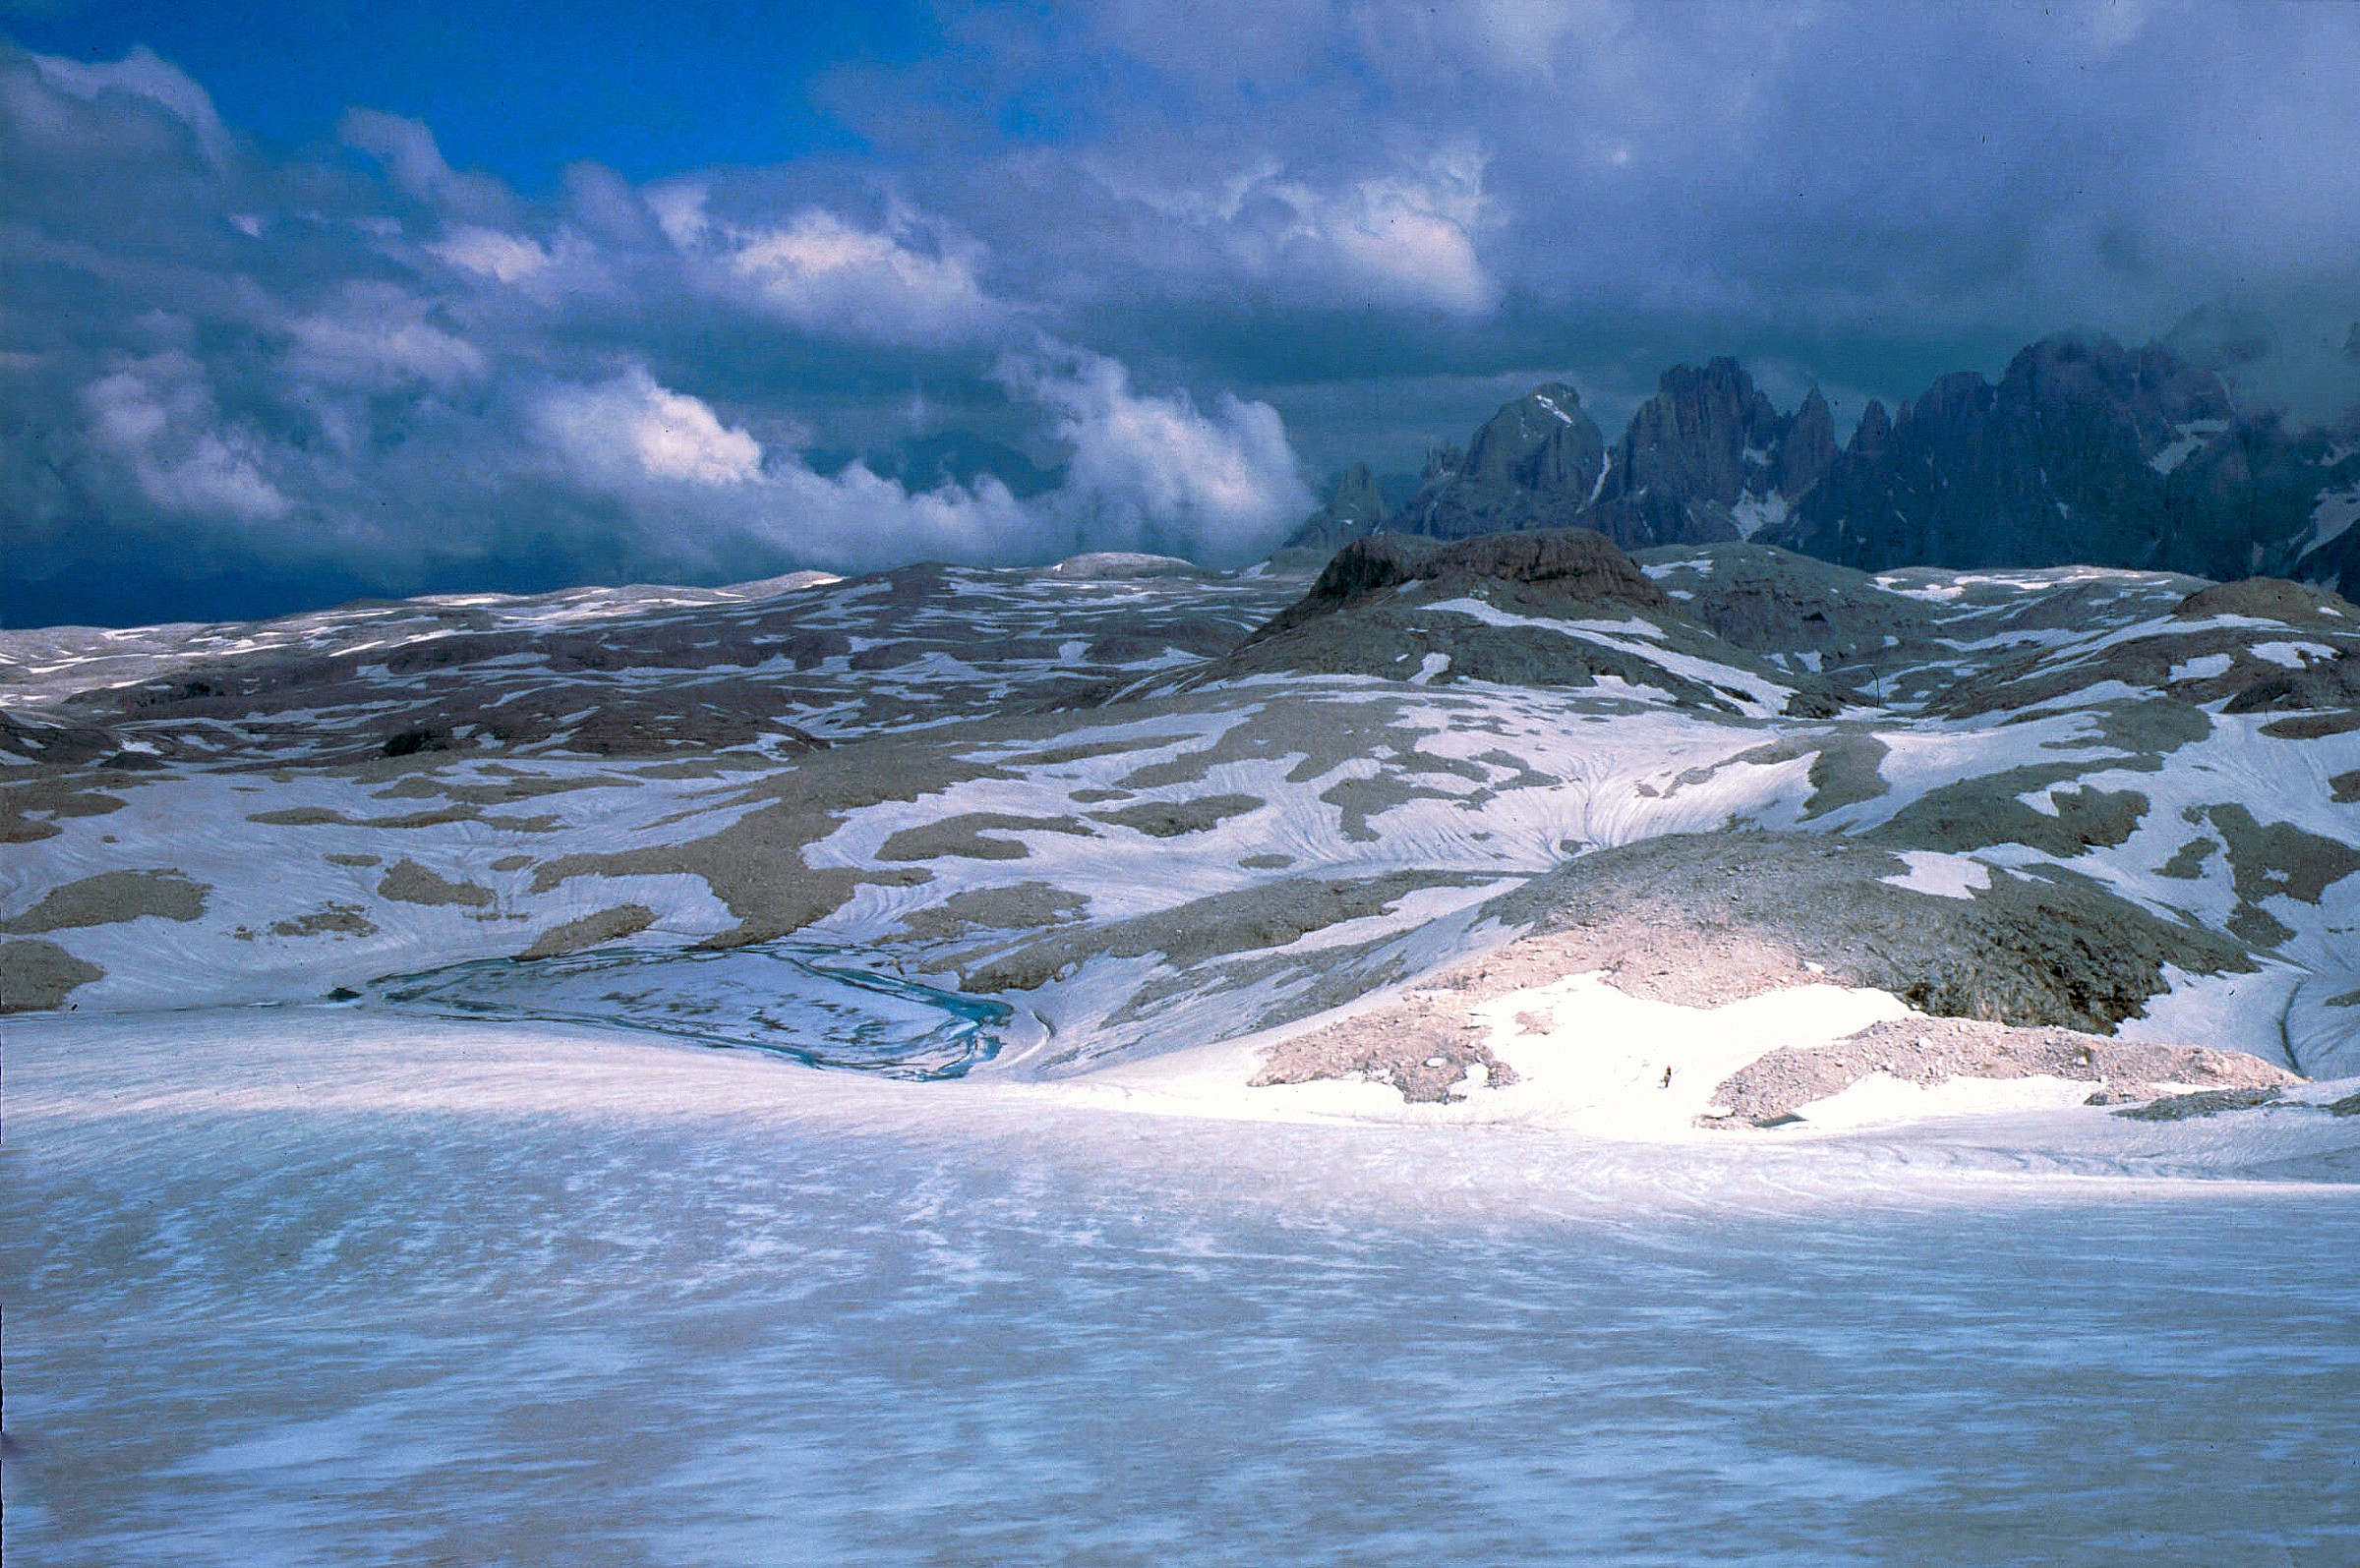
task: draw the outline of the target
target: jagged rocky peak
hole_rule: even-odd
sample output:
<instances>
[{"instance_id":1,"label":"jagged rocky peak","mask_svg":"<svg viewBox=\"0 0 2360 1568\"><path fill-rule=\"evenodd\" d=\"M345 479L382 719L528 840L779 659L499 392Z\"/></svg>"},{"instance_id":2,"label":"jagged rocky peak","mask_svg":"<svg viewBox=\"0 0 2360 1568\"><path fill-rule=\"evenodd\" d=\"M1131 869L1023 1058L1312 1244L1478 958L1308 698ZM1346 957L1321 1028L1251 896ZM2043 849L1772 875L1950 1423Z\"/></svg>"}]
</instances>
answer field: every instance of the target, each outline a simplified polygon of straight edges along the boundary
<instances>
[{"instance_id":1,"label":"jagged rocky peak","mask_svg":"<svg viewBox=\"0 0 2360 1568\"><path fill-rule=\"evenodd\" d=\"M1339 477L1328 501L1298 527L1285 546L1290 550L1331 550L1385 528L1387 520L1386 509L1370 469L1364 464L1353 464Z\"/></svg>"},{"instance_id":2,"label":"jagged rocky peak","mask_svg":"<svg viewBox=\"0 0 2360 1568\"><path fill-rule=\"evenodd\" d=\"M2178 444L2184 456L2202 436L2225 431L2237 416L2227 386L2214 372L2189 364L2162 344L2128 350L2110 337L2068 333L2051 335L2020 351L2007 367L1997 391L1998 402L2013 409L2050 411L2081 407L2101 410L2107 418L2128 424L2143 457L2153 460Z\"/></svg>"},{"instance_id":3,"label":"jagged rocky peak","mask_svg":"<svg viewBox=\"0 0 2360 1568\"><path fill-rule=\"evenodd\" d=\"M1605 464L1605 441L1570 385L1552 381L1504 405L1477 431L1465 450L1450 446L1430 447L1424 484L1388 525L1396 530L1432 538L1456 539L1497 532L1567 526L1575 523L1599 491Z\"/></svg>"},{"instance_id":4,"label":"jagged rocky peak","mask_svg":"<svg viewBox=\"0 0 2360 1568\"><path fill-rule=\"evenodd\" d=\"M1431 538L1456 539L1497 532L1578 526L1596 529L1626 549L1737 540L1785 520L1792 501L1813 489L1838 456L1831 410L1815 389L1795 415L1781 415L1735 359L1717 358L1700 368L1681 365L1669 370L1610 451L1571 386L1554 381L1504 405L1478 431L1467 448L1430 449L1424 486L1387 526Z\"/></svg>"},{"instance_id":5,"label":"jagged rocky peak","mask_svg":"<svg viewBox=\"0 0 2360 1568\"><path fill-rule=\"evenodd\" d=\"M1722 356L1699 368L1682 365L1663 373L1657 393L1637 410L1613 453L1599 502L1588 522L1629 548L1747 539L1785 522L1793 502L1816 486L1837 458L1832 413L1815 387L1795 415L1781 415L1737 360Z\"/></svg>"},{"instance_id":6,"label":"jagged rocky peak","mask_svg":"<svg viewBox=\"0 0 2360 1568\"><path fill-rule=\"evenodd\" d=\"M1603 436L1581 407L1578 391L1564 382L1550 382L1503 406L1476 434L1457 472L1460 478L1477 483L1515 486L1558 496L1571 496L1586 502L1597 482L1604 455Z\"/></svg>"},{"instance_id":7,"label":"jagged rocky peak","mask_svg":"<svg viewBox=\"0 0 2360 1568\"><path fill-rule=\"evenodd\" d=\"M1894 436L1893 421L1882 401L1872 397L1866 405L1844 455L1857 460L1877 460L1890 449Z\"/></svg>"},{"instance_id":8,"label":"jagged rocky peak","mask_svg":"<svg viewBox=\"0 0 2360 1568\"><path fill-rule=\"evenodd\" d=\"M1657 394L1638 408L1619 445L1612 494L1627 497L1666 489L1684 501L1709 500L1728 507L1749 491L1759 494L1772 490L1773 449L1779 445L1787 424L1735 359L1721 356L1699 369L1681 364L1662 374Z\"/></svg>"},{"instance_id":9,"label":"jagged rocky peak","mask_svg":"<svg viewBox=\"0 0 2360 1568\"><path fill-rule=\"evenodd\" d=\"M1339 477L1326 508L1329 515L1343 521L1381 527L1386 516L1385 505L1371 471L1366 464L1353 464Z\"/></svg>"},{"instance_id":10,"label":"jagged rocky peak","mask_svg":"<svg viewBox=\"0 0 2360 1568\"><path fill-rule=\"evenodd\" d=\"M2059 333L2020 350L1996 383L1972 371L1941 376L1888 427L1873 404L1848 449L1768 541L1871 571L1918 563L1972 568L2087 564L2180 571L2218 579L2270 572L2334 577L2333 563L2318 555L2323 498L2345 480L2323 457L2327 437L2291 434L2270 416L2241 419L2221 378L2158 344L2131 350L2104 336Z\"/></svg>"},{"instance_id":11,"label":"jagged rocky peak","mask_svg":"<svg viewBox=\"0 0 2360 1568\"><path fill-rule=\"evenodd\" d=\"M1777 493L1791 500L1800 497L1817 484L1839 456L1831 407L1815 384L1794 415L1779 445L1775 474Z\"/></svg>"}]
</instances>

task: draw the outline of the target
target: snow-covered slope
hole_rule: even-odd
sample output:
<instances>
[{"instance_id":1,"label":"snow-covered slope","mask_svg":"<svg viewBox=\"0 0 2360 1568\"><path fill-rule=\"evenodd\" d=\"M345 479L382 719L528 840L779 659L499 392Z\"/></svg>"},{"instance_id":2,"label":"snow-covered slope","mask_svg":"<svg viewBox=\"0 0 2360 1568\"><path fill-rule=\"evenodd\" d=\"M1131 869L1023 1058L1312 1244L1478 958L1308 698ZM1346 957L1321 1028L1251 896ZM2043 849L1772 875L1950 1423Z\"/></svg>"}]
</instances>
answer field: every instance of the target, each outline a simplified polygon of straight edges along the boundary
<instances>
[{"instance_id":1,"label":"snow-covered slope","mask_svg":"<svg viewBox=\"0 0 2360 1568\"><path fill-rule=\"evenodd\" d=\"M1643 1005L1721 1009L1810 987L1863 997L1862 1024L1917 1012L2100 1038L2232 1049L2315 1080L2360 1074L2360 610L2315 590L2106 571L1856 574L1746 544L1568 563L1563 552L1430 560L1372 543L1318 590L1264 575L915 568L871 578L366 606L258 626L0 633L8 765L0 773L0 1006L118 1011L345 999L353 1007L612 1020L909 1075L1055 1076L1251 1039L1240 1101L1274 1106L1315 1088L1245 1085L1288 1041L1337 1029L1388 1034L1421 987L1511 962L1554 1023L1520 1034L1473 980L1443 986L1474 1050L1333 1059L1358 1095L1510 1108L1543 1093L1532 1039L1588 1037L1675 1074L1680 1126L1725 1102L1709 1092L1767 1052L1730 1043L1660 1065L1636 1046L1665 1024ZM2213 1081L2070 1074L2084 1097Z\"/></svg>"}]
</instances>

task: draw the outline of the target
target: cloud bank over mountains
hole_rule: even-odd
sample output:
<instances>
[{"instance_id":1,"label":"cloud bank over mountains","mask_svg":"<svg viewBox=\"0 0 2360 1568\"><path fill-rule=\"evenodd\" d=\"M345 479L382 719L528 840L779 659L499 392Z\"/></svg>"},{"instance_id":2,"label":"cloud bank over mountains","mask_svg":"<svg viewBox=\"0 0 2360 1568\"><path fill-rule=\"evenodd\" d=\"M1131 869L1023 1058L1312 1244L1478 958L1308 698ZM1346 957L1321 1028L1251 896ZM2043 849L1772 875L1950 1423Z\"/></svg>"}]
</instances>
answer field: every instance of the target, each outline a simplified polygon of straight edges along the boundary
<instances>
[{"instance_id":1,"label":"cloud bank over mountains","mask_svg":"<svg viewBox=\"0 0 2360 1568\"><path fill-rule=\"evenodd\" d=\"M1617 422L1671 361L1736 352L1785 403L1822 383L1844 419L2063 324L2183 336L2257 395L2319 411L2360 398L2360 161L2315 154L2360 145L2360 107L2338 63L2360 60L2360 13L2348 8L2094 5L2036 16L1964 10L1498 4L981 8L945 21L946 44L915 63L836 69L817 90L858 145L779 164L688 169L639 182L582 160L534 189L447 161L430 125L359 103L306 145L264 145L224 119L202 83L148 50L100 62L0 50L0 501L7 527L6 618L127 620L256 612L370 593L867 568L919 558L1032 562L1086 549L1153 549L1234 563L1271 546L1310 510L1320 474L1353 457L1412 467L1423 444L1554 375Z\"/></svg>"}]
</instances>

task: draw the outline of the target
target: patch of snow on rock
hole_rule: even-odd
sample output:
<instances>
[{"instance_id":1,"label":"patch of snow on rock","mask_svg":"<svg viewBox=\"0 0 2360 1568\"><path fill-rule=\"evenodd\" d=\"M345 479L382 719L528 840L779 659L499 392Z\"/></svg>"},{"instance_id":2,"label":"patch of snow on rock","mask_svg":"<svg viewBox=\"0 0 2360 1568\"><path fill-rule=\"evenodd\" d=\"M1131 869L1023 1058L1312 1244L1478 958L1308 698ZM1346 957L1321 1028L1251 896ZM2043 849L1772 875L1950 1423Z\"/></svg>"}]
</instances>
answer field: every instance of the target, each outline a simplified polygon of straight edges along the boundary
<instances>
[{"instance_id":1,"label":"patch of snow on rock","mask_svg":"<svg viewBox=\"0 0 2360 1568\"><path fill-rule=\"evenodd\" d=\"M1900 851L1909 868L1906 874L1878 879L1884 884L1929 896L1971 900L1975 893L1990 888L1989 867L1971 856L1937 851Z\"/></svg>"},{"instance_id":2,"label":"patch of snow on rock","mask_svg":"<svg viewBox=\"0 0 2360 1568\"><path fill-rule=\"evenodd\" d=\"M2251 650L2255 657L2290 669L2299 669L2312 658L2331 660L2337 656L2338 650L2330 646L2310 641L2296 642L2273 641L2254 645Z\"/></svg>"},{"instance_id":3,"label":"patch of snow on rock","mask_svg":"<svg viewBox=\"0 0 2360 1568\"><path fill-rule=\"evenodd\" d=\"M1749 540L1764 529L1785 522L1789 509L1786 497L1774 492L1766 496L1758 496L1746 491L1732 508L1733 522L1741 538Z\"/></svg>"},{"instance_id":4,"label":"patch of snow on rock","mask_svg":"<svg viewBox=\"0 0 2360 1568\"><path fill-rule=\"evenodd\" d=\"M2198 656L2170 668L2168 682L2175 684L2187 681L2212 679L2225 673L2234 662L2232 654L2215 653Z\"/></svg>"}]
</instances>

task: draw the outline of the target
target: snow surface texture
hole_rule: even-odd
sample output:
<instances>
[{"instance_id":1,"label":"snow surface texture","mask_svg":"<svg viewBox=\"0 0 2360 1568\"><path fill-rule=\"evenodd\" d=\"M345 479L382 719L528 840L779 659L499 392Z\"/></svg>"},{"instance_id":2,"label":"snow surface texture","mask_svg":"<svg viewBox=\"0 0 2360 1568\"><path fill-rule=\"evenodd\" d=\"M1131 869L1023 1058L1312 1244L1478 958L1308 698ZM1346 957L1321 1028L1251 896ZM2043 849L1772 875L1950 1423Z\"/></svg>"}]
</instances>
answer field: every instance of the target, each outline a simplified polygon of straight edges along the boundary
<instances>
[{"instance_id":1,"label":"snow surface texture","mask_svg":"<svg viewBox=\"0 0 2360 1568\"><path fill-rule=\"evenodd\" d=\"M10 1303L8 1554L22 1564L1242 1562L1329 1557L1357 1562L2340 1562L2360 1539L2344 1413L2360 1403L2360 1212L2347 1186L2217 1177L2351 1172L2355 1119L2271 1110L2161 1124L2074 1110L1962 1118L1902 1131L1736 1135L1679 1151L1476 1127L1241 1125L1100 1109L1075 1083L902 1082L597 1029L405 1020L311 1007L12 1021L0 1286Z\"/></svg>"},{"instance_id":2,"label":"snow surface texture","mask_svg":"<svg viewBox=\"0 0 2360 1568\"><path fill-rule=\"evenodd\" d=\"M1405 582L1337 607L1305 637L1239 643L1303 591L1271 573L1216 577L1132 560L1002 573L924 566L849 582L806 577L722 590L604 589L517 602L482 596L338 610L265 625L0 633L8 714L0 781L0 1006L89 1014L346 998L459 1016L599 1018L912 1075L1060 1076L1231 1041L1272 1046L1516 941L1549 917L1534 889L1597 852L1758 831L1849 846L1861 892L1795 910L1762 990L1825 981L1900 1007L2241 1050L2322 1081L2360 1072L2360 613L2317 591L2088 569L1860 576L1751 545L1651 552L1625 602L1558 602L1546 580ZM1506 1042L1465 1083L1458 1055L1352 1069L1355 1103L1375 1107L1418 1073L1452 1072L1446 1094L1528 1110L1541 1092ZM1609 1055L1662 1022L1627 1011L1628 975L1576 997ZM1773 863L1732 886L1753 942L1779 923ZM1656 934L1672 953L1719 951L1709 908ZM1858 920L1923 930L1880 958L1851 935ZM2013 985L1929 973L1955 949ZM1725 1063L1702 1045L1666 1108Z\"/></svg>"},{"instance_id":3,"label":"snow surface texture","mask_svg":"<svg viewBox=\"0 0 2360 1568\"><path fill-rule=\"evenodd\" d=\"M2360 1405L2360 611L2307 592L2096 571L1862 576L1738 545L1650 554L1617 602L1571 602L1545 581L1400 583L1337 602L1309 637L1249 639L1304 591L1272 570L1213 578L1148 561L370 607L258 626L0 633L0 1009L9 1009L0 1294L9 1305L6 1551L26 1563L1296 1561L1399 1562L2346 1561L2360 1546L2343 1412Z\"/></svg>"}]
</instances>

